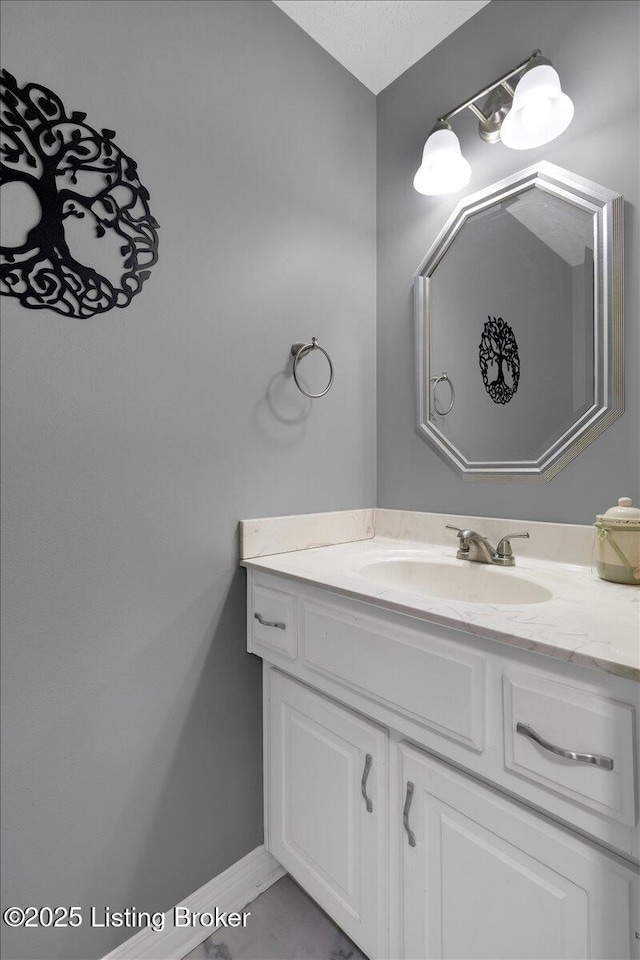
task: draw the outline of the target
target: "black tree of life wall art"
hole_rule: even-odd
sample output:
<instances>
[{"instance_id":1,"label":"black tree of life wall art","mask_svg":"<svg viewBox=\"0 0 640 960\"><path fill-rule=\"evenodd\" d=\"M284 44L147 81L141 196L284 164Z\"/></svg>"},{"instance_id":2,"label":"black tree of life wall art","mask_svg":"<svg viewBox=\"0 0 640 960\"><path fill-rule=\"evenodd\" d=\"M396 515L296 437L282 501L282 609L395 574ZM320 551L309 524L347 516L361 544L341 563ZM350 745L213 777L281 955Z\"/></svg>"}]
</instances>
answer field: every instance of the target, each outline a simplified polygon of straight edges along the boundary
<instances>
[{"instance_id":1,"label":"black tree of life wall art","mask_svg":"<svg viewBox=\"0 0 640 960\"><path fill-rule=\"evenodd\" d=\"M45 87L30 82L21 87L13 76L5 70L0 71L0 185L11 204L14 233L0 245L0 293L18 298L25 307L37 309L48 308L71 317L88 318L116 307L125 308L140 291L158 257L158 224L148 209L149 194L138 178L136 163L114 144L115 131L106 128L99 132L87 123L84 112L67 113L59 97ZM13 213L24 209L25 229L20 229L20 216Z\"/></svg>"},{"instance_id":2,"label":"black tree of life wall art","mask_svg":"<svg viewBox=\"0 0 640 960\"><path fill-rule=\"evenodd\" d=\"M507 404L517 391L520 375L520 362L517 344L512 328L501 318L489 317L485 323L479 347L479 364L485 389L496 404Z\"/></svg>"}]
</instances>

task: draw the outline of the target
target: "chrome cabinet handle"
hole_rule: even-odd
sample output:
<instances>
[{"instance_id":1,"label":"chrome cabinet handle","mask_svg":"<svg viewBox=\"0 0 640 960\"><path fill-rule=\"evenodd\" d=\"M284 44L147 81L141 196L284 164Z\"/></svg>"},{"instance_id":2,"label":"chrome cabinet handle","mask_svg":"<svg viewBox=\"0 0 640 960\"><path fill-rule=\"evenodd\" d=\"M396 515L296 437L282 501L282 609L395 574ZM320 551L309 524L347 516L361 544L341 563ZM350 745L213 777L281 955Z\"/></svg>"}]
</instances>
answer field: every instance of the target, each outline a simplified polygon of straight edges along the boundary
<instances>
[{"instance_id":1,"label":"chrome cabinet handle","mask_svg":"<svg viewBox=\"0 0 640 960\"><path fill-rule=\"evenodd\" d=\"M269 621L264 619L259 612L254 613L254 618L258 620L260 624L267 627L271 627L286 630L286 624L282 622L278 621Z\"/></svg>"},{"instance_id":2,"label":"chrome cabinet handle","mask_svg":"<svg viewBox=\"0 0 640 960\"><path fill-rule=\"evenodd\" d=\"M518 721L516 727L516 732L532 740L546 750L554 754L569 760L589 763L610 770L614 768L614 762L611 758L595 754L581 753L568 750L553 744L542 737L534 730L530 726Z\"/></svg>"},{"instance_id":3,"label":"chrome cabinet handle","mask_svg":"<svg viewBox=\"0 0 640 960\"><path fill-rule=\"evenodd\" d=\"M409 824L409 814L412 802L414 791L414 784L408 780L403 815L403 824L407 833L409 846L414 847L416 846L416 842L415 835Z\"/></svg>"},{"instance_id":4,"label":"chrome cabinet handle","mask_svg":"<svg viewBox=\"0 0 640 960\"><path fill-rule=\"evenodd\" d=\"M367 812L371 813L373 810L373 802L367 794L366 787L368 778L373 761L372 754L366 753L365 764L361 781L361 792L366 804Z\"/></svg>"}]
</instances>

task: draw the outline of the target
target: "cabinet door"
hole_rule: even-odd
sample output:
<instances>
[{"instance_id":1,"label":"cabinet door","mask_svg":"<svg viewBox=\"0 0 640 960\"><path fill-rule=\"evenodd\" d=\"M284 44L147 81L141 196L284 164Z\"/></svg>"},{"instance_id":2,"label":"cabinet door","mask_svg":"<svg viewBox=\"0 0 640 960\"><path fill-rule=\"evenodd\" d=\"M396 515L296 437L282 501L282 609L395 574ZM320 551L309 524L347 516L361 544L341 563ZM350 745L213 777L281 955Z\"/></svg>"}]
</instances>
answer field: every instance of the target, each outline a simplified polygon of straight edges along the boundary
<instances>
[{"instance_id":1,"label":"cabinet door","mask_svg":"<svg viewBox=\"0 0 640 960\"><path fill-rule=\"evenodd\" d=\"M387 733L358 715L272 669L270 673L268 753L269 809L269 850L369 957L383 957L386 953L388 920L387 841Z\"/></svg>"},{"instance_id":2,"label":"cabinet door","mask_svg":"<svg viewBox=\"0 0 640 960\"><path fill-rule=\"evenodd\" d=\"M404 902L403 907L404 957L419 960L442 958L468 958L502 960L585 958L629 958L631 950L633 904L637 901L637 875L597 848L487 787L408 746L401 745L401 761L404 822L403 839Z\"/></svg>"}]
</instances>

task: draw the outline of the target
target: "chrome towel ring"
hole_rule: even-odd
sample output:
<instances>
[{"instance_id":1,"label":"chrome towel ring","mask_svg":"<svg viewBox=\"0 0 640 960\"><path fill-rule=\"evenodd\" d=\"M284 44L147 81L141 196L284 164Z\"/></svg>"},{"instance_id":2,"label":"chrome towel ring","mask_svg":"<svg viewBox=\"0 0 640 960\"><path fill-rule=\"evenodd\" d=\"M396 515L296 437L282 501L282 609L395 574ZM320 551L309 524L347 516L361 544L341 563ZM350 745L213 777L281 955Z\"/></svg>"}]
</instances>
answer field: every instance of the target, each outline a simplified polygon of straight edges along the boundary
<instances>
[{"instance_id":1,"label":"chrome towel ring","mask_svg":"<svg viewBox=\"0 0 640 960\"><path fill-rule=\"evenodd\" d=\"M291 345L291 354L293 358L293 375L297 388L306 396L314 399L324 396L332 386L334 375L333 365L330 357L326 350L319 345L316 337L312 337L311 343L296 342ZM320 392L315 394L307 391L299 382L297 370L299 362L310 353L315 350L320 350L326 358L329 366L329 379L326 387Z\"/></svg>"},{"instance_id":2,"label":"chrome towel ring","mask_svg":"<svg viewBox=\"0 0 640 960\"><path fill-rule=\"evenodd\" d=\"M445 416L450 413L453 408L455 401L455 393L452 381L450 379L446 371L441 374L430 378L430 382L432 383L432 406L435 412L441 416ZM436 396L436 389L439 382L447 382L449 385L451 397L450 398L450 406L445 410L443 410L438 407Z\"/></svg>"}]
</instances>

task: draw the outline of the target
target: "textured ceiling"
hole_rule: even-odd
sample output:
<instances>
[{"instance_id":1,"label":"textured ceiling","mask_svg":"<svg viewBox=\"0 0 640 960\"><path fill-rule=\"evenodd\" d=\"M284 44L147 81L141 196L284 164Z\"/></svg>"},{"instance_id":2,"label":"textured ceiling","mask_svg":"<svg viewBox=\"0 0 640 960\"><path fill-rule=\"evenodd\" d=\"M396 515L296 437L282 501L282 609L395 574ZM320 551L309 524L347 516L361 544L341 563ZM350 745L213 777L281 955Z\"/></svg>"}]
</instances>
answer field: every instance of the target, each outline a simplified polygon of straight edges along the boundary
<instances>
[{"instance_id":1,"label":"textured ceiling","mask_svg":"<svg viewBox=\"0 0 640 960\"><path fill-rule=\"evenodd\" d=\"M483 7L490 0L272 0L294 21L366 86L376 94Z\"/></svg>"}]
</instances>

